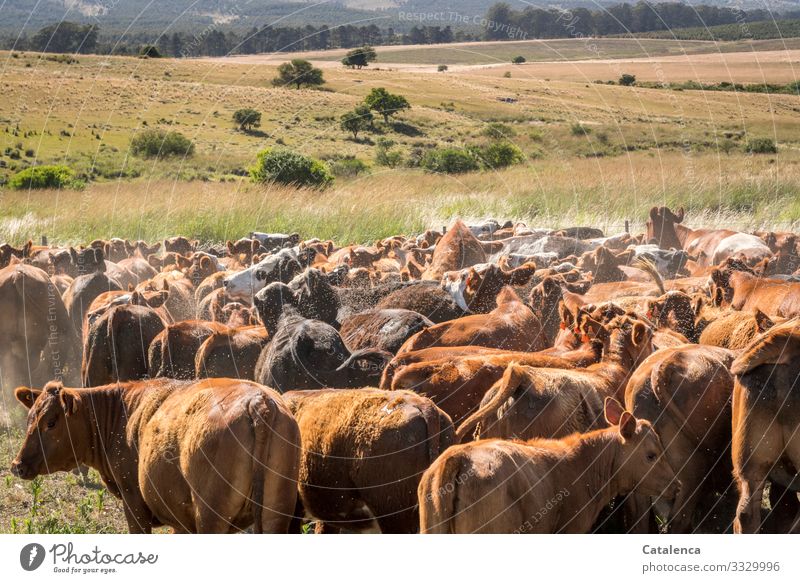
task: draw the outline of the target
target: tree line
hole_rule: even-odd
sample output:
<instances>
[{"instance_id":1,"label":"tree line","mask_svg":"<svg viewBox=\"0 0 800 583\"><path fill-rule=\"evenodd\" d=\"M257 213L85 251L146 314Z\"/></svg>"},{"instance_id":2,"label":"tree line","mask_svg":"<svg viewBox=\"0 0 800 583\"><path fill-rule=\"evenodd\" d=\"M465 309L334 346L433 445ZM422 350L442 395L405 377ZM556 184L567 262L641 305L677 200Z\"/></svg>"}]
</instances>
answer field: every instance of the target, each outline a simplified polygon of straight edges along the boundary
<instances>
[{"instance_id":1,"label":"tree line","mask_svg":"<svg viewBox=\"0 0 800 583\"><path fill-rule=\"evenodd\" d=\"M597 10L582 8L559 9L555 8L544 9L527 7L517 11L504 1L493 5L487 11L483 36L485 40L497 40L533 38L569 38L585 36L603 36L668 30L692 27L701 27L772 20L775 14L766 9L743 10L736 8L702 5L694 6L678 2L653 3L641 1L635 4L623 3ZM800 12L789 12L777 18L791 18L800 16Z\"/></svg>"}]
</instances>

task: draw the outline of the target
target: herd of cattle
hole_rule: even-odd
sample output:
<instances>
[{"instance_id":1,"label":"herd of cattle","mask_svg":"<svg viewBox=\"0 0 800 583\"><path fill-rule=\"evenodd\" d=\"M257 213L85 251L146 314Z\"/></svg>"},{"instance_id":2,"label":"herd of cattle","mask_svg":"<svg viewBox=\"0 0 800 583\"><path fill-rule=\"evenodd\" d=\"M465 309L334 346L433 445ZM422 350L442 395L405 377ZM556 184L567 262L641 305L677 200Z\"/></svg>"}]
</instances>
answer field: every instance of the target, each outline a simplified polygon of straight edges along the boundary
<instances>
[{"instance_id":1,"label":"herd of cattle","mask_svg":"<svg viewBox=\"0 0 800 583\"><path fill-rule=\"evenodd\" d=\"M130 532L145 532L164 524L179 532L299 532L312 520L317 532L378 530L391 533L667 531L799 531L800 389L794 389L800 370L800 241L794 233L692 229L683 225L684 212L653 207L644 234L607 236L596 229L579 227L555 231L492 221L471 227L458 220L448 231L387 238L371 246L338 246L330 241L261 233L225 245L203 247L180 236L153 245L119 239L93 241L87 247L0 246L0 375L28 411L26 435L11 472L24 479L85 466L97 469L110 492L121 498Z\"/></svg>"}]
</instances>

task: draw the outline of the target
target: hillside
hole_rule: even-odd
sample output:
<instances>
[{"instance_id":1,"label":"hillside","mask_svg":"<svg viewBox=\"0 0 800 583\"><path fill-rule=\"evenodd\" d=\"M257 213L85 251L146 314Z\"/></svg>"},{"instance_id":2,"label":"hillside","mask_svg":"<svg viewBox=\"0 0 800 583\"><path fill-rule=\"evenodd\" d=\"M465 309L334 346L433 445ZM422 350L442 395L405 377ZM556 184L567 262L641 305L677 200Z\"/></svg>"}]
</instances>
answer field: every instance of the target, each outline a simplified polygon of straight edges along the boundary
<instances>
[{"instance_id":1,"label":"hillside","mask_svg":"<svg viewBox=\"0 0 800 583\"><path fill-rule=\"evenodd\" d=\"M733 24L703 27L678 28L667 31L659 31L635 34L637 38L720 41L730 41L746 39L759 40L793 38L800 37L800 19L751 22L743 26L739 24Z\"/></svg>"}]
</instances>

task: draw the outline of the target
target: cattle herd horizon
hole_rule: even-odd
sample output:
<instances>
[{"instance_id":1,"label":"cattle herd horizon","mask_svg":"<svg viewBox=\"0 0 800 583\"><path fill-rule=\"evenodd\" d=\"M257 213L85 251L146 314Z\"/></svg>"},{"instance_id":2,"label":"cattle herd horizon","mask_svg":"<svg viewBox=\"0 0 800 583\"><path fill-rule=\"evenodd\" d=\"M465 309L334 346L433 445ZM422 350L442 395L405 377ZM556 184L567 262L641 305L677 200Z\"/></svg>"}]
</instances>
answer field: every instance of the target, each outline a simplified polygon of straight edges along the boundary
<instances>
[{"instance_id":1,"label":"cattle herd horizon","mask_svg":"<svg viewBox=\"0 0 800 583\"><path fill-rule=\"evenodd\" d=\"M538 229L512 222L454 223L447 231L393 236L366 247L257 231L224 245L206 245L179 235L156 243L113 238L76 246L0 246L0 302L6 316L0 325L0 379L28 420L11 472L22 479L85 467L96 469L109 491L121 500L130 533L168 526L176 532L302 532L379 531L385 533L800 532L797 473L800 466L800 395L795 388L800 368L800 251L797 233L693 229L684 225L684 211L653 207L642 234L607 235L595 228Z\"/></svg>"}]
</instances>

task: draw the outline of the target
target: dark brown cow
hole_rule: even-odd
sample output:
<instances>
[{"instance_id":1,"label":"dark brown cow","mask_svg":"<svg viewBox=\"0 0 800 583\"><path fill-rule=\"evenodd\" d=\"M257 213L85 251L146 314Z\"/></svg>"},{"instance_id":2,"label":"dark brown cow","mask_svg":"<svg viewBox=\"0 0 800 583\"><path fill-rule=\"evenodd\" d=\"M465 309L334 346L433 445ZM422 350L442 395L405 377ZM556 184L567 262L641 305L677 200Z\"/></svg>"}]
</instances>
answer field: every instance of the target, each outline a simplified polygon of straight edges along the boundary
<instances>
[{"instance_id":1,"label":"dark brown cow","mask_svg":"<svg viewBox=\"0 0 800 583\"><path fill-rule=\"evenodd\" d=\"M256 366L261 353L269 340L268 333L263 326L248 326L216 332L206 339L198 350L195 359L195 374L196 378L215 377L224 377L250 379L254 379Z\"/></svg>"},{"instance_id":2,"label":"dark brown cow","mask_svg":"<svg viewBox=\"0 0 800 583\"><path fill-rule=\"evenodd\" d=\"M282 396L299 423L303 451L299 481L299 494L305 511L318 521L317 532L336 532L340 529L365 530L377 523L383 533L413 533L418 531L417 489L421 475L439 455L453 443L453 426L449 417L428 399L409 392L390 392L367 388L355 390L292 391Z\"/></svg>"},{"instance_id":3,"label":"dark brown cow","mask_svg":"<svg viewBox=\"0 0 800 583\"><path fill-rule=\"evenodd\" d=\"M367 311L345 318L340 329L340 334L345 344L350 351L354 351L367 348L376 348L395 354L406 340L418 332L434 325L431 321L420 314L409 310L395 309L384 309Z\"/></svg>"},{"instance_id":4,"label":"dark brown cow","mask_svg":"<svg viewBox=\"0 0 800 583\"><path fill-rule=\"evenodd\" d=\"M52 382L42 390L18 387L15 397L29 409L26 439L12 465L13 474L29 481L39 475L71 470L84 464L97 470L110 493L121 498L130 533L150 533L154 526L169 525L177 532L220 533L240 531L253 524L254 532L286 533L295 506L300 442L298 426L276 392L251 382L226 379L213 379L188 383L169 379L117 384L87 389L71 389Z\"/></svg>"},{"instance_id":5,"label":"dark brown cow","mask_svg":"<svg viewBox=\"0 0 800 583\"><path fill-rule=\"evenodd\" d=\"M222 323L193 320L188 320L168 325L150 343L148 351L148 369L150 377L166 377L180 379L195 379L195 358L200 347L213 333L222 333L228 331L228 327Z\"/></svg>"},{"instance_id":6,"label":"dark brown cow","mask_svg":"<svg viewBox=\"0 0 800 583\"><path fill-rule=\"evenodd\" d=\"M407 285L393 291L378 301L375 307L379 309L404 309L418 312L436 324L462 317L466 314L455 302L452 296L437 284L426 282L411 285Z\"/></svg>"},{"instance_id":7,"label":"dark brown cow","mask_svg":"<svg viewBox=\"0 0 800 583\"><path fill-rule=\"evenodd\" d=\"M62 296L68 313L76 331L82 331L84 318L94 300L102 293L122 290L119 284L102 271L98 271L91 274L82 275L75 278Z\"/></svg>"}]
</instances>

